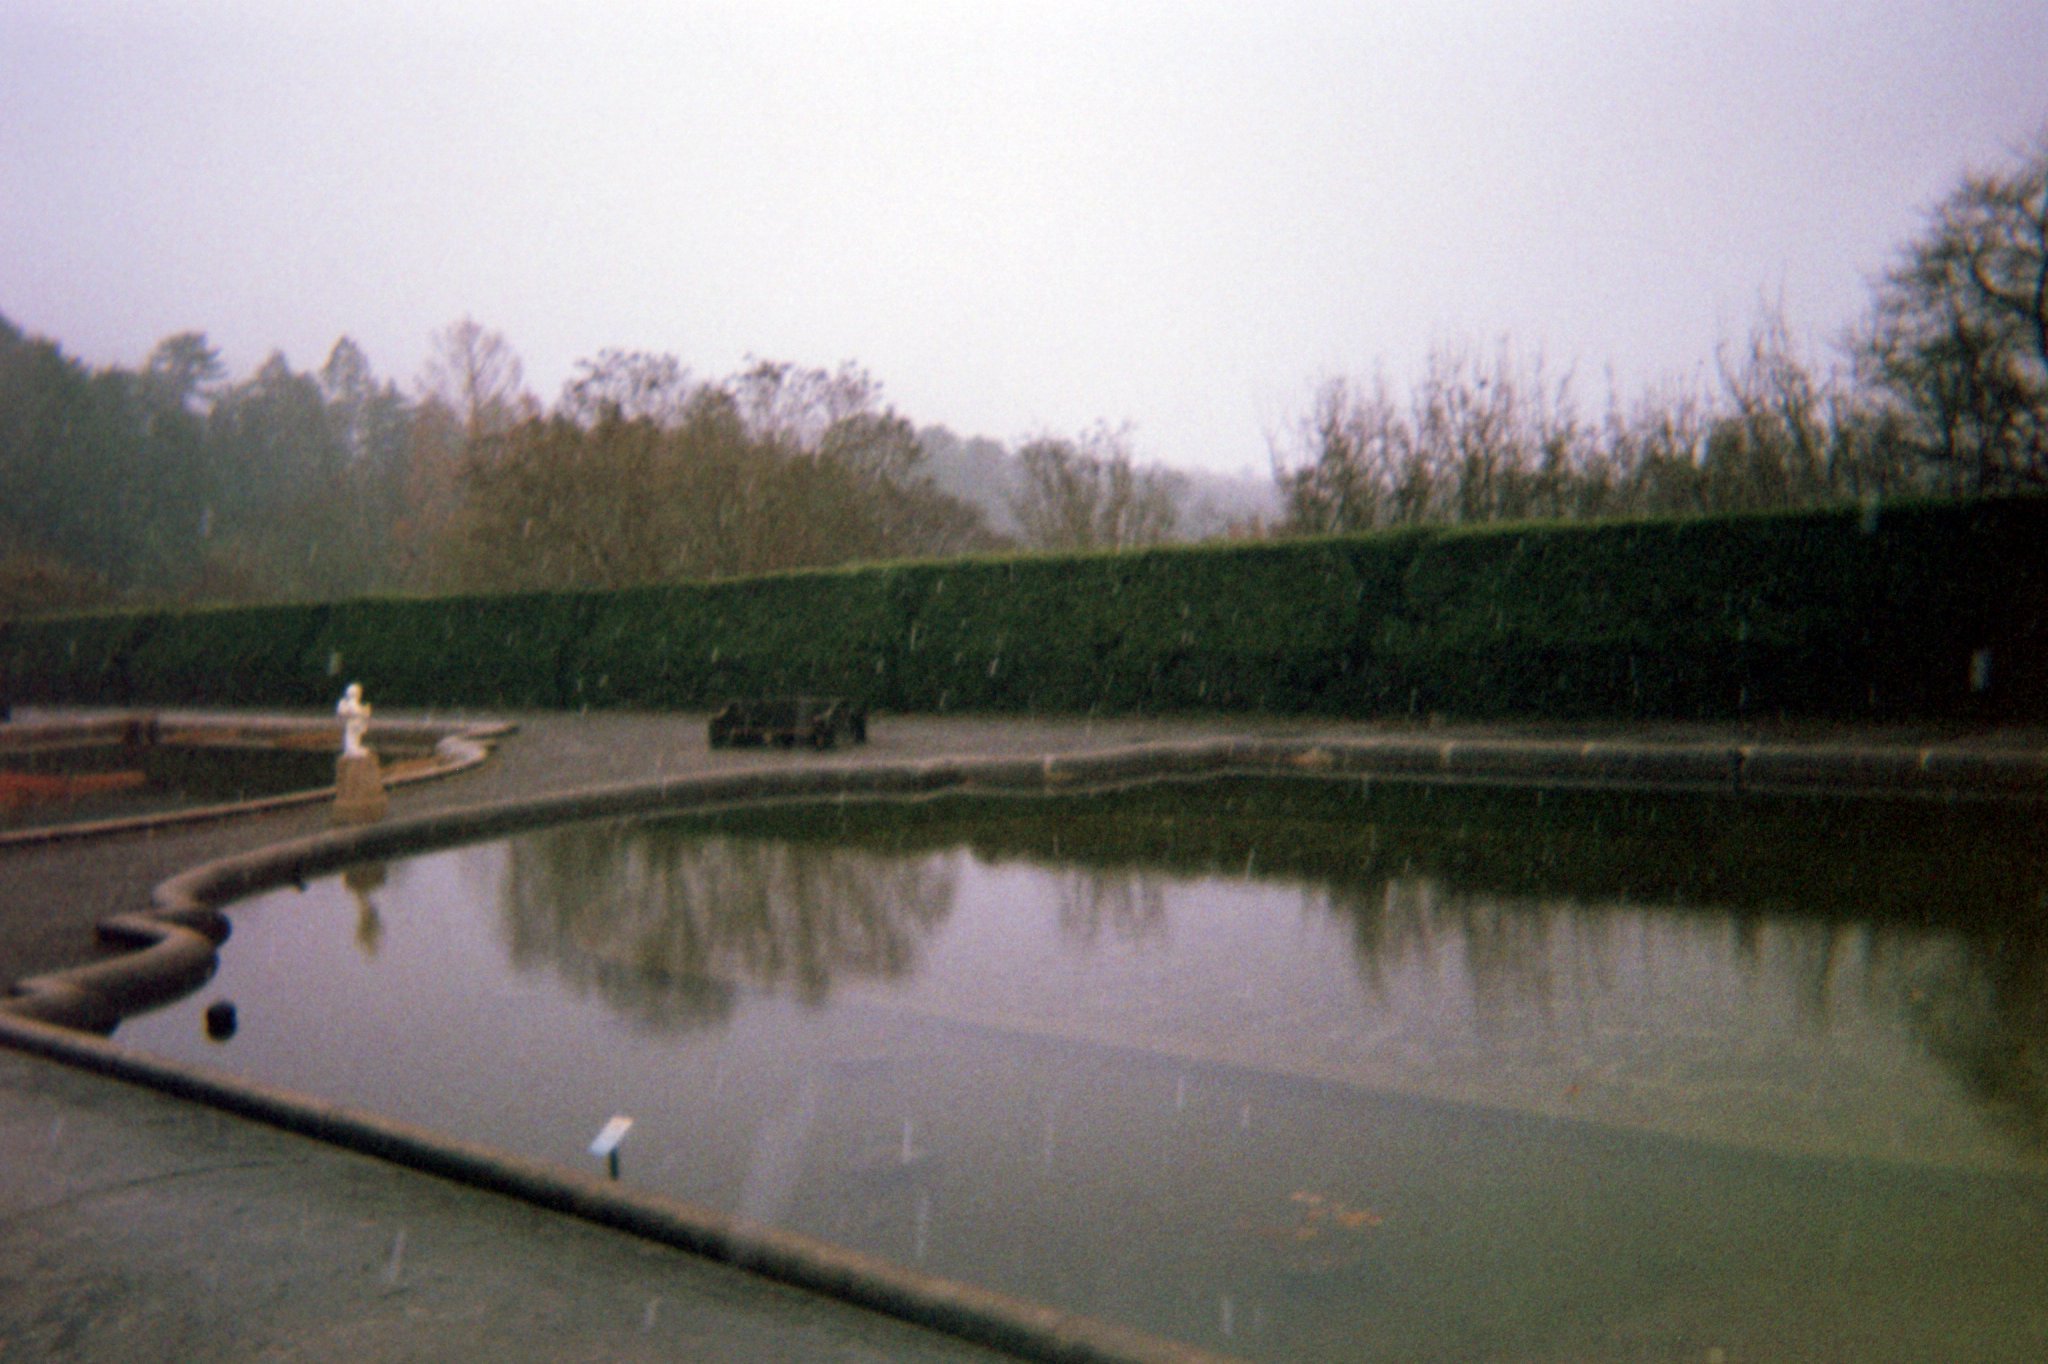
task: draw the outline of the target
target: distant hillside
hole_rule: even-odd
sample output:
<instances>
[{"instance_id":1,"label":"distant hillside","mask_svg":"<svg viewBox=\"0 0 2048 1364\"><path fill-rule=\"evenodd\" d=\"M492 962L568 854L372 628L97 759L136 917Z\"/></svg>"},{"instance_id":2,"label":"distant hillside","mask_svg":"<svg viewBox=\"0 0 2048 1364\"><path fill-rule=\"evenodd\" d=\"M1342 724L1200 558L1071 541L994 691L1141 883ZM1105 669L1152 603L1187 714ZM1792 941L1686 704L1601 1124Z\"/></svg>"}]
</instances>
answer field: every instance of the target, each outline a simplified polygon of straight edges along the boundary
<instances>
[{"instance_id":1,"label":"distant hillside","mask_svg":"<svg viewBox=\"0 0 2048 1364\"><path fill-rule=\"evenodd\" d=\"M1179 530L1181 537L1196 541L1220 536L1233 527L1255 522L1272 525L1281 514L1281 503L1272 476L1230 475L1175 470L1175 477L1182 481Z\"/></svg>"},{"instance_id":2,"label":"distant hillside","mask_svg":"<svg viewBox=\"0 0 2048 1364\"><path fill-rule=\"evenodd\" d=\"M940 424L920 429L917 437L926 457L928 473L941 491L984 509L992 527L1001 534L1015 536L1020 528L1008 504L1014 490L1015 460L1001 443L985 437L962 438Z\"/></svg>"},{"instance_id":3,"label":"distant hillside","mask_svg":"<svg viewBox=\"0 0 2048 1364\"><path fill-rule=\"evenodd\" d=\"M1018 460L1001 442L985 437L961 437L944 426L936 425L921 429L917 436L927 458L927 471L941 491L985 509L990 525L1001 534L1015 536L1020 528L1009 504L1017 485ZM1167 471L1174 488L1178 518L1178 539L1199 540L1219 536L1232 526L1254 521L1272 522L1279 516L1280 502L1270 477L1220 475L1206 472L1172 469Z\"/></svg>"}]
</instances>

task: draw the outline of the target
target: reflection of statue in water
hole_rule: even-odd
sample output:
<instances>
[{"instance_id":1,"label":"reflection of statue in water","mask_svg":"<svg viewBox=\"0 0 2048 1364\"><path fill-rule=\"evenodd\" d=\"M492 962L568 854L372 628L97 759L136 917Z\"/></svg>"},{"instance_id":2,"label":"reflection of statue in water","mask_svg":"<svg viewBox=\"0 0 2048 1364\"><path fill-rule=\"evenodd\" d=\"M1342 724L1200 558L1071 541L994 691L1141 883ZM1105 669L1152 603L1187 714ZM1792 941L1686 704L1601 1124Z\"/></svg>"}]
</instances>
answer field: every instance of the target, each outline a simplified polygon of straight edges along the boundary
<instances>
[{"instance_id":1,"label":"reflection of statue in water","mask_svg":"<svg viewBox=\"0 0 2048 1364\"><path fill-rule=\"evenodd\" d=\"M367 957L375 957L380 943L383 929L380 912L370 897L372 892L385 884L388 870L383 862L350 865L343 873L343 884L357 907L358 916L354 940Z\"/></svg>"},{"instance_id":2,"label":"reflection of statue in water","mask_svg":"<svg viewBox=\"0 0 2048 1364\"><path fill-rule=\"evenodd\" d=\"M343 741L342 754L345 758L366 756L367 752L363 742L372 711L371 706L363 700L362 684L352 682L346 687L343 697L337 705L337 713L343 725Z\"/></svg>"}]
</instances>

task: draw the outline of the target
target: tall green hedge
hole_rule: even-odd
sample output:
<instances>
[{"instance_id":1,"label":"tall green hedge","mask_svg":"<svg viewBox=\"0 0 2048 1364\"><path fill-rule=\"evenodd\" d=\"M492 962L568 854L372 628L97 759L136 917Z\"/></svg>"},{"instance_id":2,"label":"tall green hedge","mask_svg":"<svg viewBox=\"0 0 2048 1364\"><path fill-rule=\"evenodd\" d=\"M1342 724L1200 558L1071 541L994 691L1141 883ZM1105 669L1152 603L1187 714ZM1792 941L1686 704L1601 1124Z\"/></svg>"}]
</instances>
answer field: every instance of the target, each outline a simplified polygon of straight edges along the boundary
<instances>
[{"instance_id":1,"label":"tall green hedge","mask_svg":"<svg viewBox=\"0 0 2048 1364\"><path fill-rule=\"evenodd\" d=\"M893 694L897 627L891 591L895 570L885 568L771 576L678 587L640 588L592 597L591 627L577 645L557 705L619 705L705 707L732 697L807 692L877 696Z\"/></svg>"},{"instance_id":2,"label":"tall green hedge","mask_svg":"<svg viewBox=\"0 0 2048 1364\"><path fill-rule=\"evenodd\" d=\"M1433 711L1466 716L1988 718L2048 722L2048 498L2016 498L1715 518L1432 530L1275 543L905 564L610 592L415 599L27 620L0 631L0 651L18 699L109 704L325 705L351 679L390 706L705 708L733 696L802 692L850 694L881 710L1068 713L1208 710L1350 715Z\"/></svg>"},{"instance_id":3,"label":"tall green hedge","mask_svg":"<svg viewBox=\"0 0 2048 1364\"><path fill-rule=\"evenodd\" d=\"M0 629L0 678L11 701L74 700L87 703L125 705L141 699L131 668L132 649L154 624L152 618L108 613L13 622Z\"/></svg>"},{"instance_id":4,"label":"tall green hedge","mask_svg":"<svg viewBox=\"0 0 2048 1364\"><path fill-rule=\"evenodd\" d=\"M346 681L361 681L374 705L553 708L575 703L569 691L577 650L596 612L596 599L582 594L538 593L518 595L352 601L335 605L298 665L301 677L315 679L323 695L337 695Z\"/></svg>"},{"instance_id":5,"label":"tall green hedge","mask_svg":"<svg viewBox=\"0 0 2048 1364\"><path fill-rule=\"evenodd\" d=\"M330 687L313 684L302 664L330 609L323 606L268 605L259 607L214 609L146 616L127 646L122 662L136 695L131 699L178 704L301 705L317 701Z\"/></svg>"}]
</instances>

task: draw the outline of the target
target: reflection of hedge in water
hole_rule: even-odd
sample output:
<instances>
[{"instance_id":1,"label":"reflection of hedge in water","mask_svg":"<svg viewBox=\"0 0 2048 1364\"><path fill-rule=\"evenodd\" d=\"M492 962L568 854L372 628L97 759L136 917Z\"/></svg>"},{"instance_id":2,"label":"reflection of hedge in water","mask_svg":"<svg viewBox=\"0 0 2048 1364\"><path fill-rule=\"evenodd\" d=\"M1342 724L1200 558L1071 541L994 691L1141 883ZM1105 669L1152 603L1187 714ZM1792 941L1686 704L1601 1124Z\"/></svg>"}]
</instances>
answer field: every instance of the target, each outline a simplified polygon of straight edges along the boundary
<instances>
[{"instance_id":1,"label":"reflection of hedge in water","mask_svg":"<svg viewBox=\"0 0 2048 1364\"><path fill-rule=\"evenodd\" d=\"M0 624L0 662L23 701L327 704L351 678L384 705L711 706L737 695L796 692L851 694L878 711L1088 712L1252 711L1357 715L1441 711L1460 715L1961 717L2048 720L2048 497L1748 516L1405 532L1318 540L914 563L595 593L547 593L42 619Z\"/></svg>"},{"instance_id":2,"label":"reflection of hedge in water","mask_svg":"<svg viewBox=\"0 0 2048 1364\"><path fill-rule=\"evenodd\" d=\"M1388 781L1243 777L1196 784L1159 783L1111 793L1026 799L955 796L910 804L858 803L711 812L664 821L666 827L712 829L894 852L965 846L988 861L1017 857L1126 871L1137 868L1187 875L1273 873L1337 889L1376 886L1393 876L1426 875L1451 888L1512 896L1706 903L1741 912L1947 924L1996 930L2032 917L2048 887L2048 874L2036 854L2046 812L2039 804L1554 790Z\"/></svg>"},{"instance_id":3,"label":"reflection of hedge in water","mask_svg":"<svg viewBox=\"0 0 2048 1364\"><path fill-rule=\"evenodd\" d=\"M1865 996L1906 1019L1961 1081L2028 1139L2048 1142L2048 870L2038 858L2043 811L2039 805L1557 791L1302 779L1243 778L1042 800L953 797L911 804L842 804L712 812L667 822L674 835L713 829L904 856L964 846L986 861L1020 859L1088 870L1118 885L1157 887L1155 876L1264 875L1307 882L1322 907L1346 924L1367 989L1386 965L1455 937L1466 944L1477 987L1540 992L1545 948L1574 904L1708 905L1737 915L1737 931L1752 939L1767 919L1796 930L1820 1012L1844 960L1863 960Z\"/></svg>"},{"instance_id":4,"label":"reflection of hedge in water","mask_svg":"<svg viewBox=\"0 0 2048 1364\"><path fill-rule=\"evenodd\" d=\"M658 825L584 825L532 833L511 841L503 904L505 930L515 966L543 966L636 1016L664 1024L712 1022L727 1016L741 987L788 990L807 1003L823 1000L837 977L891 978L910 971L924 938L942 922L952 905L953 883L944 868L844 848L692 834Z\"/></svg>"}]
</instances>

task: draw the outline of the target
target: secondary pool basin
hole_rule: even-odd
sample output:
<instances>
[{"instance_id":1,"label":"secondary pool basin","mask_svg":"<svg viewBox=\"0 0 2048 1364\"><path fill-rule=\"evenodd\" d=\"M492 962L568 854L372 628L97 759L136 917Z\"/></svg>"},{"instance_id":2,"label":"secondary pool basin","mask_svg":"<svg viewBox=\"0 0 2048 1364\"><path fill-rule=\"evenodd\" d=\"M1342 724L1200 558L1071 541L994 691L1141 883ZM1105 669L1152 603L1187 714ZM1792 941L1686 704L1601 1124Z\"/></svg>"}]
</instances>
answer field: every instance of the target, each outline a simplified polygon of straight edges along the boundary
<instances>
[{"instance_id":1,"label":"secondary pool basin","mask_svg":"<svg viewBox=\"0 0 2048 1364\"><path fill-rule=\"evenodd\" d=\"M1293 748L1251 774L1080 792L1087 785L1244 762L980 767L985 788L1074 791L1049 798L960 793L964 769L787 777L759 807L760 781L708 779L430 827L363 831L208 870L165 893L172 912L242 893L216 977L191 998L120 1025L125 1046L353 1106L545 1163L597 1173L586 1144L614 1113L635 1119L619 1155L624 1188L787 1229L882 1261L1220 1351L1270 1359L2037 1358L2048 1341L2048 989L2039 800L1848 799L1712 788L1681 795L1447 785L1346 774L1344 755ZM208 1035L205 1009L234 1002L235 1032ZM431 849L439 837L503 831L506 838Z\"/></svg>"},{"instance_id":2,"label":"secondary pool basin","mask_svg":"<svg viewBox=\"0 0 2048 1364\"><path fill-rule=\"evenodd\" d=\"M0 724L0 847L81 838L227 817L331 799L341 736L339 722L324 719L141 712L78 718L65 717ZM489 741L510 730L497 722L455 723L403 720L379 725L371 745L382 761L387 786L448 775L484 759Z\"/></svg>"}]
</instances>

